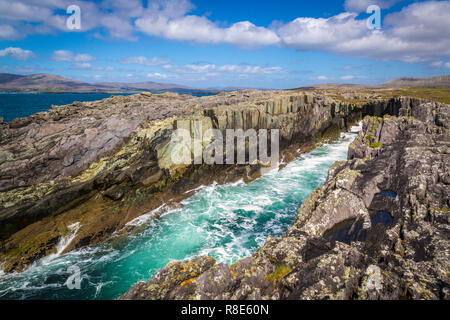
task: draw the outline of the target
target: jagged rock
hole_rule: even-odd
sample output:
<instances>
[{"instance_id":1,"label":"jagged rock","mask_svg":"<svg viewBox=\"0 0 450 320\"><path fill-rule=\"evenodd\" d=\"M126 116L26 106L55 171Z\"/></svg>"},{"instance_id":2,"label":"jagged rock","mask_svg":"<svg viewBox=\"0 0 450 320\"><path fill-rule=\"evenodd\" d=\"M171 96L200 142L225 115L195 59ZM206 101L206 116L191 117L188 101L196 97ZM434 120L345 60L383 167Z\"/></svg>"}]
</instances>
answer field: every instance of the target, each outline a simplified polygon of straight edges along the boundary
<instances>
[{"instance_id":1,"label":"jagged rock","mask_svg":"<svg viewBox=\"0 0 450 320\"><path fill-rule=\"evenodd\" d=\"M123 295L122 299L158 299L162 298L177 299L402 299L450 299L449 194L448 174L450 167L450 137L448 118L450 106L401 97L377 106L371 105L365 109L385 117L367 117L363 124L363 130L351 145L347 161L337 163L330 168L326 183L318 188L304 201L293 224L282 238L276 239L271 238L250 257L240 260L231 266L217 264L192 277L188 287L182 289L173 280L180 276L176 266L169 265L152 277L149 284L164 287L164 296L146 291L144 282ZM196 269L196 259L182 263L193 263ZM161 273L172 276L161 278Z\"/></svg>"},{"instance_id":2,"label":"jagged rock","mask_svg":"<svg viewBox=\"0 0 450 320\"><path fill-rule=\"evenodd\" d=\"M198 98L187 95L146 93L130 96L114 96L100 101L75 103L65 106L54 106L48 111L2 124L0 132L0 238L4 243L4 249L0 255L0 260L5 271L21 270L42 255L37 248L47 245L54 236L68 231L67 226L79 221L81 226L67 251L102 240L116 230L123 228L127 222L157 207L171 199L177 199L200 182L209 183L214 180L227 181L244 177L245 181L260 175L261 163L207 168L191 164L199 154L194 154L187 163L178 163L173 151L183 146L171 137L177 128L186 129L192 137L205 134L210 129L217 129L225 133L225 129L281 129L281 151L295 146L320 141L320 136L328 130L337 132L354 119L360 118L363 106L340 102L340 113L332 113L332 105L338 104L335 100L299 91L278 91L266 92L249 90L244 92L228 93ZM208 136L200 146L201 152L207 147L213 136Z\"/></svg>"}]
</instances>

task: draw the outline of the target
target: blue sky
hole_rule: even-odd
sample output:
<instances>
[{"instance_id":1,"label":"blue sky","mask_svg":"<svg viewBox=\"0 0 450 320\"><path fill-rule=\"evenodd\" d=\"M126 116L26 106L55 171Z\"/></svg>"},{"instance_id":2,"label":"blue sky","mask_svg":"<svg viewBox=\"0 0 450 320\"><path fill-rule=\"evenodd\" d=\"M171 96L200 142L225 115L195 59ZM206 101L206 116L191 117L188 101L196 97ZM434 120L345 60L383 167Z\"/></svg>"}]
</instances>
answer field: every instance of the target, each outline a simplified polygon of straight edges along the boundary
<instances>
[{"instance_id":1,"label":"blue sky","mask_svg":"<svg viewBox=\"0 0 450 320\"><path fill-rule=\"evenodd\" d=\"M195 0L110 0L88 1L58 0L0 0L0 72L25 74L50 73L88 82L109 81L135 82L140 81L151 81L181 84L201 88L240 86L260 88L291 88L311 84L331 82L377 84L401 76L423 77L450 74L450 1L349 0L343 1ZM380 30L369 30L365 23L370 14L365 13L367 6L375 4L381 8L382 26ZM66 8L74 3L81 9L81 30L68 30Z\"/></svg>"}]
</instances>

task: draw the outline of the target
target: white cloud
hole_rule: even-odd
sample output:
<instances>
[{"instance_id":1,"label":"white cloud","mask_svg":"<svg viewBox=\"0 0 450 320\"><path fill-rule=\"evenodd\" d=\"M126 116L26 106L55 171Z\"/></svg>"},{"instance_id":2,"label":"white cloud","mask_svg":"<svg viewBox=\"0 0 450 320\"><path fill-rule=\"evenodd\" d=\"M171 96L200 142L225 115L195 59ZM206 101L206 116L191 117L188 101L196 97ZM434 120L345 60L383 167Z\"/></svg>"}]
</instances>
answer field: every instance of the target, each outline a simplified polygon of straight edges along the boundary
<instances>
[{"instance_id":1,"label":"white cloud","mask_svg":"<svg viewBox=\"0 0 450 320\"><path fill-rule=\"evenodd\" d=\"M251 65L226 65L218 66L214 64L188 64L180 67L169 65L164 65L163 68L168 71L175 73L190 74L203 74L216 75L220 73L241 74L268 75L269 74L282 74L287 72L286 70L280 67L267 67Z\"/></svg>"},{"instance_id":2,"label":"white cloud","mask_svg":"<svg viewBox=\"0 0 450 320\"><path fill-rule=\"evenodd\" d=\"M247 74L245 73L254 74L278 74L287 72L282 68L280 67L263 67L259 66L243 65L237 66L239 65L225 65L218 68L218 71L224 71L236 73Z\"/></svg>"},{"instance_id":3,"label":"white cloud","mask_svg":"<svg viewBox=\"0 0 450 320\"><path fill-rule=\"evenodd\" d=\"M446 62L444 65L445 68L450 69L450 62Z\"/></svg>"},{"instance_id":4,"label":"white cloud","mask_svg":"<svg viewBox=\"0 0 450 320\"><path fill-rule=\"evenodd\" d=\"M386 9L397 3L405 0L346 0L344 6L347 11L352 12L365 12L367 8L371 5L377 5L381 8Z\"/></svg>"},{"instance_id":5,"label":"white cloud","mask_svg":"<svg viewBox=\"0 0 450 320\"><path fill-rule=\"evenodd\" d=\"M110 66L108 67L95 67L90 64L92 63L84 62L82 63L75 63L71 66L75 67L73 68L82 69L94 71L98 71L111 72L115 70L114 68Z\"/></svg>"},{"instance_id":6,"label":"white cloud","mask_svg":"<svg viewBox=\"0 0 450 320\"><path fill-rule=\"evenodd\" d=\"M66 27L66 20L68 16L65 12L68 6L74 4L80 6L82 15L81 31L87 31L97 28L104 28L111 37L135 40L131 33L133 32L132 18L141 14L143 9L141 0L130 0L126 1L116 0L105 0L100 4L91 1L55 0L17 0L13 1L7 0L0 0L0 19L18 32L16 33L10 33L6 39L13 40L19 36L24 37L31 34L50 34L56 31L63 32L74 32Z\"/></svg>"},{"instance_id":7,"label":"white cloud","mask_svg":"<svg viewBox=\"0 0 450 320\"><path fill-rule=\"evenodd\" d=\"M343 76L342 75L341 80L351 80L355 78L353 75L345 75L347 76Z\"/></svg>"},{"instance_id":8,"label":"white cloud","mask_svg":"<svg viewBox=\"0 0 450 320\"><path fill-rule=\"evenodd\" d=\"M146 75L148 76L146 77L152 78L163 79L167 79L169 76L165 74L155 73L150 73Z\"/></svg>"},{"instance_id":9,"label":"white cloud","mask_svg":"<svg viewBox=\"0 0 450 320\"><path fill-rule=\"evenodd\" d=\"M32 51L19 48L15 47L9 47L2 50L0 50L0 57L9 57L18 60L27 60L31 58L36 56Z\"/></svg>"},{"instance_id":10,"label":"white cloud","mask_svg":"<svg viewBox=\"0 0 450 320\"><path fill-rule=\"evenodd\" d=\"M317 50L352 56L381 60L400 60L408 62L428 62L448 59L450 55L450 1L430 1L413 3L403 8L400 12L388 14L384 17L382 29L375 31L368 30L365 19L359 18L359 13L365 10L369 4L377 4L386 9L400 0L345 0L346 12L327 18L300 17L288 23L274 23L269 27L258 26L250 21L240 21L227 25L214 21L207 17L190 14L195 6L188 0L149 0L145 8L142 0L104 0L100 3L85 1L75 1L82 9L82 31L92 30L100 40L109 37L136 40L138 32L151 36L160 37L172 40L211 44L230 44L242 47L277 46L302 50ZM67 15L61 14L73 0L20 0L14 1L0 0L0 18L2 22L0 29L0 39L13 39L30 34L45 34L59 32L68 32L65 23ZM134 63L153 66L167 64L142 57L129 57L138 59ZM75 61L77 62L89 62L89 58Z\"/></svg>"},{"instance_id":11,"label":"white cloud","mask_svg":"<svg viewBox=\"0 0 450 320\"><path fill-rule=\"evenodd\" d=\"M355 19L358 14L350 13L343 13L327 19L323 18L298 18L278 29L280 35L283 42L286 46L295 48L301 50L319 50L328 47L332 48L349 39L358 39L363 36L367 32L366 21L359 21Z\"/></svg>"},{"instance_id":12,"label":"white cloud","mask_svg":"<svg viewBox=\"0 0 450 320\"><path fill-rule=\"evenodd\" d=\"M90 69L92 67L90 63L75 63L74 65L79 68L86 69Z\"/></svg>"},{"instance_id":13,"label":"white cloud","mask_svg":"<svg viewBox=\"0 0 450 320\"><path fill-rule=\"evenodd\" d=\"M87 62L91 61L95 59L94 57L88 54L75 54L71 51L67 50L57 50L55 51L54 51L51 57L53 61L70 62Z\"/></svg>"},{"instance_id":14,"label":"white cloud","mask_svg":"<svg viewBox=\"0 0 450 320\"><path fill-rule=\"evenodd\" d=\"M110 14L101 18L101 22L102 26L106 27L112 37L131 40L133 41L137 40L137 37L131 35L133 31L133 27L129 19L116 16Z\"/></svg>"},{"instance_id":15,"label":"white cloud","mask_svg":"<svg viewBox=\"0 0 450 320\"><path fill-rule=\"evenodd\" d=\"M238 45L244 47L264 46L278 44L279 38L274 31L262 27L258 27L250 22L246 21L236 23L227 28L221 28L211 21L204 17L194 16L190 15L172 19L168 19L164 17L153 17L143 18L136 20L136 25L139 30L149 35L162 37L173 40L191 41L202 43L226 43Z\"/></svg>"},{"instance_id":16,"label":"white cloud","mask_svg":"<svg viewBox=\"0 0 450 320\"><path fill-rule=\"evenodd\" d=\"M325 81L323 80L327 80L330 79L326 76L321 75L316 78L318 80Z\"/></svg>"},{"instance_id":17,"label":"white cloud","mask_svg":"<svg viewBox=\"0 0 450 320\"><path fill-rule=\"evenodd\" d=\"M344 13L327 19L319 18L299 18L278 28L278 32L285 46L301 50L322 50L346 55L383 60L402 60L408 62L417 62L450 56L450 1L441 2L432 1L421 3L415 3L405 8L400 12L387 15L382 30L371 31L367 29L365 20L357 20L357 13Z\"/></svg>"},{"instance_id":18,"label":"white cloud","mask_svg":"<svg viewBox=\"0 0 450 320\"><path fill-rule=\"evenodd\" d=\"M119 60L120 63L125 64L137 64L149 66L157 66L161 65L166 64L170 61L168 60L167 60L155 57L149 59L143 56L136 56L134 57L128 57L120 59Z\"/></svg>"},{"instance_id":19,"label":"white cloud","mask_svg":"<svg viewBox=\"0 0 450 320\"><path fill-rule=\"evenodd\" d=\"M165 65L162 67L166 70L176 73L205 73L210 72L216 70L216 65L212 64L197 65L195 64L186 64L188 65L181 66L181 67L169 65Z\"/></svg>"},{"instance_id":20,"label":"white cloud","mask_svg":"<svg viewBox=\"0 0 450 320\"><path fill-rule=\"evenodd\" d=\"M115 13L120 16L125 17L138 17L144 12L143 4L142 0L103 0L101 4L102 8L107 8Z\"/></svg>"},{"instance_id":21,"label":"white cloud","mask_svg":"<svg viewBox=\"0 0 450 320\"><path fill-rule=\"evenodd\" d=\"M438 67L442 66L443 62L444 61L435 61L431 63L430 66L433 67Z\"/></svg>"},{"instance_id":22,"label":"white cloud","mask_svg":"<svg viewBox=\"0 0 450 320\"><path fill-rule=\"evenodd\" d=\"M20 36L17 30L11 26L9 25L3 24L1 25L0 26L0 40L10 40L19 38Z\"/></svg>"},{"instance_id":23,"label":"white cloud","mask_svg":"<svg viewBox=\"0 0 450 320\"><path fill-rule=\"evenodd\" d=\"M148 35L162 37L173 40L189 41L203 43L227 43L247 47L273 45L279 43L279 38L275 32L263 27L259 27L248 21L243 21L232 24L230 27L221 27L216 23L203 16L186 15L193 7L189 1L181 0L164 1L148 9L143 16L136 20L135 24L138 30Z\"/></svg>"}]
</instances>

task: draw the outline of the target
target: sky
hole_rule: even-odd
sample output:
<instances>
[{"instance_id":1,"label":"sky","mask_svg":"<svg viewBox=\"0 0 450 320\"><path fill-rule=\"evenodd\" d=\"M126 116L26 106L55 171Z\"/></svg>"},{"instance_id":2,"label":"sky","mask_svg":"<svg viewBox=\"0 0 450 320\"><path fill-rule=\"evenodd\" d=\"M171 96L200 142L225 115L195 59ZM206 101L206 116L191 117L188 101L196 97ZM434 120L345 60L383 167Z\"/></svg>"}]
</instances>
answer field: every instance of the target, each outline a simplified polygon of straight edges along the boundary
<instances>
[{"instance_id":1,"label":"sky","mask_svg":"<svg viewBox=\"0 0 450 320\"><path fill-rule=\"evenodd\" d=\"M20 74L49 73L87 82L132 82L149 81L179 84L197 88L245 87L283 89L323 83L347 83L378 84L399 77L427 77L450 74L450 1L366 0L327 1L277 0L112 0L85 1L65 0L0 0L0 72ZM367 20L374 14L365 12L370 5L377 5L381 10L380 29L367 27ZM74 11L66 12L71 4L79 7L79 29L68 28L67 21L76 22Z\"/></svg>"}]
</instances>

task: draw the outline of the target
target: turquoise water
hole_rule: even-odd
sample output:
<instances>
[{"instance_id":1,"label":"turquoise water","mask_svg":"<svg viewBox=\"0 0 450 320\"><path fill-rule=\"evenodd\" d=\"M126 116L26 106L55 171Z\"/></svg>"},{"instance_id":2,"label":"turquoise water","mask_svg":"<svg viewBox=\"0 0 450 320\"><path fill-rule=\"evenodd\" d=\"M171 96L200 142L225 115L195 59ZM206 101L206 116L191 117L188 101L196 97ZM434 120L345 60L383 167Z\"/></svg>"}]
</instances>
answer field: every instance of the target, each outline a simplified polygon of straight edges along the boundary
<instances>
[{"instance_id":1,"label":"turquoise water","mask_svg":"<svg viewBox=\"0 0 450 320\"><path fill-rule=\"evenodd\" d=\"M182 202L182 206L175 208L162 207L131 222L131 224L141 225L141 231L121 238L71 252L61 256L55 255L40 260L27 270L21 273L0 275L0 299L114 299L124 293L138 280L148 280L157 270L173 260L180 260L199 255L209 255L222 262L230 264L241 258L251 255L257 248L263 244L269 235L276 237L282 236L292 223L303 200L311 193L314 188L325 181L328 169L335 161L346 159L348 146L356 134L345 133L339 142L322 146L294 161L281 170L273 170L249 184L245 184L241 181L220 186L214 183L197 189L195 194ZM81 289L69 290L65 284L68 277L67 269L74 265L81 269ZM164 213L158 221L150 219L156 211ZM60 243L60 250L70 241L70 236Z\"/></svg>"},{"instance_id":2,"label":"turquoise water","mask_svg":"<svg viewBox=\"0 0 450 320\"><path fill-rule=\"evenodd\" d=\"M0 117L3 117L5 122L8 122L16 118L26 117L39 112L49 110L52 105L63 105L70 104L76 101L91 101L100 100L115 95L130 95L130 93L117 94L103 93L0 93ZM195 96L200 96L209 95L211 94L191 94Z\"/></svg>"}]
</instances>

